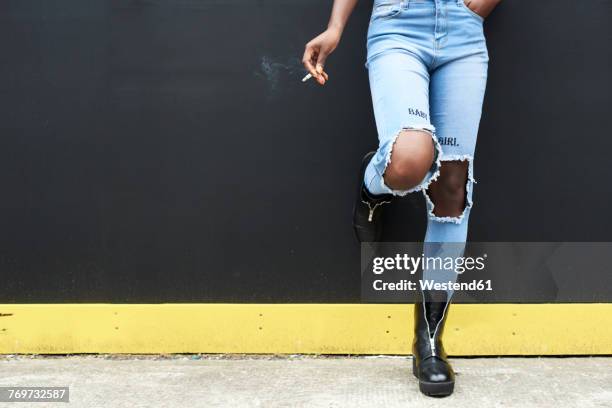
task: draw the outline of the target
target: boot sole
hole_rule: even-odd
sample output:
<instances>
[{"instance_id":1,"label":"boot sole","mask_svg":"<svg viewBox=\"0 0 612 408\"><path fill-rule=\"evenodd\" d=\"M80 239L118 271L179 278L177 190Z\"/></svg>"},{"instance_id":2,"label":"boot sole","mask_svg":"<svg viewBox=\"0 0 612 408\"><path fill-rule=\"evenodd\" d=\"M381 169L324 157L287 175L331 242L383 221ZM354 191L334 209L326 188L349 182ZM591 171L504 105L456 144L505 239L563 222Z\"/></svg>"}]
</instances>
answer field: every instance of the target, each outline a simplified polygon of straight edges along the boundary
<instances>
[{"instance_id":1,"label":"boot sole","mask_svg":"<svg viewBox=\"0 0 612 408\"><path fill-rule=\"evenodd\" d=\"M448 396L452 394L454 390L454 381L444 382L430 382L421 380L418 376L416 364L416 360L413 358L412 362L413 364L413 375L418 379L420 392L428 396L433 397L444 397Z\"/></svg>"}]
</instances>

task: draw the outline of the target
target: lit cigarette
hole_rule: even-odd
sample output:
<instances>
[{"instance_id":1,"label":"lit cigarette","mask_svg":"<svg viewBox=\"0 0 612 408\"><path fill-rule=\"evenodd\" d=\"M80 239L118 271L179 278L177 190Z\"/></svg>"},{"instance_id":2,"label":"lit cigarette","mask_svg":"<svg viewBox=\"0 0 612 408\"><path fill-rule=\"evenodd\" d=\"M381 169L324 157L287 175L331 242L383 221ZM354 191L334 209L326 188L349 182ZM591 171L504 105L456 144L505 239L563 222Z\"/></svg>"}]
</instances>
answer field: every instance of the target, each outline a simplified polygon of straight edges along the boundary
<instances>
[{"instance_id":1,"label":"lit cigarette","mask_svg":"<svg viewBox=\"0 0 612 408\"><path fill-rule=\"evenodd\" d=\"M307 75L303 77L301 81L304 82L305 82L311 78L312 78L312 74L308 73Z\"/></svg>"}]
</instances>

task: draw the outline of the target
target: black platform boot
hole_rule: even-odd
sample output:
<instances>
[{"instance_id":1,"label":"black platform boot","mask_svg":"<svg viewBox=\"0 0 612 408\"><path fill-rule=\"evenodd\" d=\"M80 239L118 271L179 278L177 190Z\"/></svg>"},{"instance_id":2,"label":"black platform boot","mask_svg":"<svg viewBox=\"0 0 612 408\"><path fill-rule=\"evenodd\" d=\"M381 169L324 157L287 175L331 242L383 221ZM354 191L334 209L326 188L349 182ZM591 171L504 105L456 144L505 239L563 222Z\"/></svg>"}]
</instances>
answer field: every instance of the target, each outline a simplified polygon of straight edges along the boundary
<instances>
[{"instance_id":1,"label":"black platform boot","mask_svg":"<svg viewBox=\"0 0 612 408\"><path fill-rule=\"evenodd\" d=\"M391 194L379 195L374 195L368 192L363 181L366 168L375 152L369 152L364 156L359 174L358 189L356 199L353 210L353 225L356 236L359 242L379 242L382 236L382 223L380 207L384 204L389 203L393 197Z\"/></svg>"},{"instance_id":2,"label":"black platform boot","mask_svg":"<svg viewBox=\"0 0 612 408\"><path fill-rule=\"evenodd\" d=\"M450 395L454 388L455 374L447 359L441 339L450 302L445 291L424 291L424 301L416 302L414 311L415 329L413 345L413 374L418 378L420 391L424 394L435 397L442 397Z\"/></svg>"}]
</instances>

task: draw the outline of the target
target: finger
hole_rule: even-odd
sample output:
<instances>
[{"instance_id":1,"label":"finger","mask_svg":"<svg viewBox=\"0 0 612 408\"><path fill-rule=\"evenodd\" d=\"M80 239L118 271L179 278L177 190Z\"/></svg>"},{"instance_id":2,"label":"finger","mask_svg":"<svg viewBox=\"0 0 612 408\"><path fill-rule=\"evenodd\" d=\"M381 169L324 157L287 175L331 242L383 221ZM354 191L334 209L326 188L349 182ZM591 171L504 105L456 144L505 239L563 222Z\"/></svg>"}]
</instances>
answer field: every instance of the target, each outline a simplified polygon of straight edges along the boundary
<instances>
[{"instance_id":1,"label":"finger","mask_svg":"<svg viewBox=\"0 0 612 408\"><path fill-rule=\"evenodd\" d=\"M326 82L327 81L329 80L329 78L328 74L324 71L323 70L321 74L323 75L323 76Z\"/></svg>"},{"instance_id":2,"label":"finger","mask_svg":"<svg viewBox=\"0 0 612 408\"><path fill-rule=\"evenodd\" d=\"M314 66L310 60L304 60L303 62L304 66L313 77L317 79L318 75Z\"/></svg>"},{"instance_id":3,"label":"finger","mask_svg":"<svg viewBox=\"0 0 612 408\"><path fill-rule=\"evenodd\" d=\"M318 74L315 67L313 63L314 50L310 47L307 46L303 57L302 62L304 66L309 72L313 77L317 78Z\"/></svg>"},{"instance_id":4,"label":"finger","mask_svg":"<svg viewBox=\"0 0 612 408\"><path fill-rule=\"evenodd\" d=\"M319 55L317 56L316 65L316 69L319 74L320 74L324 71L324 67L328 54L324 52L319 52Z\"/></svg>"},{"instance_id":5,"label":"finger","mask_svg":"<svg viewBox=\"0 0 612 408\"><path fill-rule=\"evenodd\" d=\"M323 69L324 68L320 65L317 65L316 67L317 71L319 74L319 76L321 84L324 84L327 80L327 75Z\"/></svg>"}]
</instances>

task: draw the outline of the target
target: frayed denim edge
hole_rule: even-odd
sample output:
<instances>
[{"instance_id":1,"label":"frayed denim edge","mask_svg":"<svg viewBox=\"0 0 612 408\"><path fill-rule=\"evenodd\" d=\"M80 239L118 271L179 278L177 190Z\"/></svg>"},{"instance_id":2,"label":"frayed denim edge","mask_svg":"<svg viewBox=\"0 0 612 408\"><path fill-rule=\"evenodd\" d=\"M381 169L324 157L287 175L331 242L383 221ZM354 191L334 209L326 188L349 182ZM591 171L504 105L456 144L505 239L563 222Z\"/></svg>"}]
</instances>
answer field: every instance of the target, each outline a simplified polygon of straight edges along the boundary
<instances>
[{"instance_id":1,"label":"frayed denim edge","mask_svg":"<svg viewBox=\"0 0 612 408\"><path fill-rule=\"evenodd\" d=\"M466 185L466 191L467 203L461 215L457 217L441 217L434 214L435 205L428 195L426 190L423 190L423 194L425 198L428 209L428 216L432 221L460 224L463 220L468 210L473 207L472 192L473 186L476 182L473 175L473 156L466 154L464 155L449 155L439 159L442 161L468 161L468 179Z\"/></svg>"},{"instance_id":2,"label":"frayed denim edge","mask_svg":"<svg viewBox=\"0 0 612 408\"><path fill-rule=\"evenodd\" d=\"M441 164L442 150L441 146L435 135L435 129L432 125L426 124L404 127L400 129L394 137L386 156L384 169L381 175L380 175L383 186L389 190L391 194L402 197L413 192L424 191L429 187L429 185L439 177ZM431 176L427 177L418 185L408 190L394 190L387 185L384 180L384 174L388 166L391 161L391 157L394 146L400 134L405 131L422 131L428 133L432 138L437 153L435 161L435 171Z\"/></svg>"}]
</instances>

